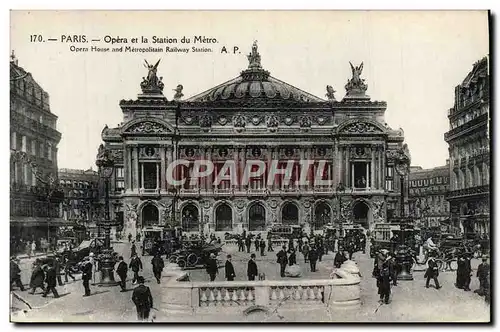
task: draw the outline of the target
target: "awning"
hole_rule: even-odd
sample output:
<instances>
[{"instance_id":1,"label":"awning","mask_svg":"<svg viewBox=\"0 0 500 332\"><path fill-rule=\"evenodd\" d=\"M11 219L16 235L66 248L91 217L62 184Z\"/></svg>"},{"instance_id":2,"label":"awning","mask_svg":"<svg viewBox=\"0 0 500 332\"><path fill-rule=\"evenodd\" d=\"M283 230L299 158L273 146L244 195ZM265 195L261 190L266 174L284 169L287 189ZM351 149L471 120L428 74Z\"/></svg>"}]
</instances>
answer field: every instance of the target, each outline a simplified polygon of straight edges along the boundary
<instances>
[{"instance_id":1,"label":"awning","mask_svg":"<svg viewBox=\"0 0 500 332\"><path fill-rule=\"evenodd\" d=\"M43 226L47 227L48 226L52 227L73 226L79 225L73 221L65 220L61 218L49 218L31 217L11 216L10 221L10 226L15 227L32 227Z\"/></svg>"}]
</instances>

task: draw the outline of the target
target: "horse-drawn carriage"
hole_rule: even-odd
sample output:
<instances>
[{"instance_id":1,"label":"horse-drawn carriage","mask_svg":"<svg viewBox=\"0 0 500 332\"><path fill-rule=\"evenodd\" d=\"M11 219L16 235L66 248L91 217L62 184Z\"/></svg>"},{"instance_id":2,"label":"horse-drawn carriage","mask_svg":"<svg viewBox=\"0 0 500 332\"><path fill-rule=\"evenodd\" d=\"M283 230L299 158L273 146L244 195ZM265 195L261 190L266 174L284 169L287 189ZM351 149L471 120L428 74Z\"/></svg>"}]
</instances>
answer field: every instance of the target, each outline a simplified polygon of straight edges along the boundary
<instances>
[{"instance_id":1,"label":"horse-drawn carriage","mask_svg":"<svg viewBox=\"0 0 500 332\"><path fill-rule=\"evenodd\" d=\"M209 258L212 253L217 256L222 249L222 244L216 243L208 244L202 241L203 240L183 240L182 245L180 249L172 253L169 259L170 262L178 264L182 268L193 268L198 267L205 266Z\"/></svg>"}]
</instances>

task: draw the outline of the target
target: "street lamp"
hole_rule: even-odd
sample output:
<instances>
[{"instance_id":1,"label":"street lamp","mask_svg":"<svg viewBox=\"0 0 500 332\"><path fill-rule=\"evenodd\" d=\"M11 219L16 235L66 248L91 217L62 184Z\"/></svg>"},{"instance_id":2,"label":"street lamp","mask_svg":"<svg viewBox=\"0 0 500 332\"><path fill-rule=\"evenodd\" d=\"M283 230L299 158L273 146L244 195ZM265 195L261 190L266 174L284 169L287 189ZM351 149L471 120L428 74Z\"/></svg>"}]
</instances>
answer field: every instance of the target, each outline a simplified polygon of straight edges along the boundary
<instances>
[{"instance_id":1,"label":"street lamp","mask_svg":"<svg viewBox=\"0 0 500 332\"><path fill-rule=\"evenodd\" d=\"M101 273L101 280L99 284L101 286L113 286L118 283L114 280L114 266L116 262L113 250L110 240L110 229L111 227L109 205L109 181L114 169L114 161L110 155L109 151L104 149L103 145L101 144L98 155L96 159L96 165L98 165L100 177L104 178L105 188L105 215L103 227L105 231L105 235L104 248L99 256L99 260Z\"/></svg>"}]
</instances>

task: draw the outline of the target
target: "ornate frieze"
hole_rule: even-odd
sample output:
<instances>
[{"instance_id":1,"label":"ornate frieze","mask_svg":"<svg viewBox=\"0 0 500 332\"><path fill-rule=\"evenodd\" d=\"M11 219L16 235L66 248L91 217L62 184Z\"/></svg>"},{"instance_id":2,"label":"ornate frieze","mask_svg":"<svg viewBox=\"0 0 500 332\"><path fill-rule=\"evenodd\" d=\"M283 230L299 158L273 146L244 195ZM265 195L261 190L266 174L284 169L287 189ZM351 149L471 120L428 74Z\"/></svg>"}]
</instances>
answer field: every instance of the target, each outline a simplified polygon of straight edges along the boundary
<instances>
[{"instance_id":1,"label":"ornate frieze","mask_svg":"<svg viewBox=\"0 0 500 332\"><path fill-rule=\"evenodd\" d=\"M145 121L136 124L130 127L130 128L126 131L130 133L151 134L163 134L171 132L163 125L159 123L150 121Z\"/></svg>"},{"instance_id":2,"label":"ornate frieze","mask_svg":"<svg viewBox=\"0 0 500 332\"><path fill-rule=\"evenodd\" d=\"M355 145L357 146L352 146L350 149L350 158L353 159L362 159L371 158L371 147L363 145Z\"/></svg>"},{"instance_id":3,"label":"ornate frieze","mask_svg":"<svg viewBox=\"0 0 500 332\"><path fill-rule=\"evenodd\" d=\"M233 126L235 130L235 131L240 132L244 130L246 125L246 117L240 114L233 117Z\"/></svg>"},{"instance_id":4,"label":"ornate frieze","mask_svg":"<svg viewBox=\"0 0 500 332\"><path fill-rule=\"evenodd\" d=\"M203 112L205 113L200 117L199 124L203 131L210 131L210 130L212 123L212 119L211 115L207 112Z\"/></svg>"},{"instance_id":5,"label":"ornate frieze","mask_svg":"<svg viewBox=\"0 0 500 332\"><path fill-rule=\"evenodd\" d=\"M267 126L269 131L274 132L278 130L279 122L278 118L276 115L272 115L267 118Z\"/></svg>"},{"instance_id":6,"label":"ornate frieze","mask_svg":"<svg viewBox=\"0 0 500 332\"><path fill-rule=\"evenodd\" d=\"M159 149L155 147L149 146L144 146L146 147L141 147L139 150L139 157L142 159L158 159L159 157Z\"/></svg>"},{"instance_id":7,"label":"ornate frieze","mask_svg":"<svg viewBox=\"0 0 500 332\"><path fill-rule=\"evenodd\" d=\"M286 114L283 118L283 123L288 126L291 126L296 120L295 116L294 116L290 114Z\"/></svg>"},{"instance_id":8,"label":"ornate frieze","mask_svg":"<svg viewBox=\"0 0 500 332\"><path fill-rule=\"evenodd\" d=\"M227 116L225 115L220 115L217 120L217 121L221 126L225 126L228 122L229 120Z\"/></svg>"},{"instance_id":9,"label":"ornate frieze","mask_svg":"<svg viewBox=\"0 0 500 332\"><path fill-rule=\"evenodd\" d=\"M258 126L263 120L263 116L256 114L251 117L251 121L253 125Z\"/></svg>"},{"instance_id":10,"label":"ornate frieze","mask_svg":"<svg viewBox=\"0 0 500 332\"><path fill-rule=\"evenodd\" d=\"M302 116L300 119L299 123L302 130L304 131L308 131L310 128L312 124L312 122L310 116Z\"/></svg>"},{"instance_id":11,"label":"ornate frieze","mask_svg":"<svg viewBox=\"0 0 500 332\"><path fill-rule=\"evenodd\" d=\"M356 134L374 133L381 132L381 131L378 127L373 124L365 122L354 122L342 128L341 133Z\"/></svg>"}]
</instances>

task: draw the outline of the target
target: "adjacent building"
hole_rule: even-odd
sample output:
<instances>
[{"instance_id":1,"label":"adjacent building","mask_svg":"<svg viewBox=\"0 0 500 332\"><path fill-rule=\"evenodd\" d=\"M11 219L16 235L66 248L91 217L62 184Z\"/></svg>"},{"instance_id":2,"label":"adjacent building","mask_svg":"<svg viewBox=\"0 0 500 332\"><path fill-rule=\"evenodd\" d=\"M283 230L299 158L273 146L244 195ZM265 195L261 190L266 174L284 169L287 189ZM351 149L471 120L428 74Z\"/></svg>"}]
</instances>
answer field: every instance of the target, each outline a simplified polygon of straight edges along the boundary
<instances>
[{"instance_id":1,"label":"adjacent building","mask_svg":"<svg viewBox=\"0 0 500 332\"><path fill-rule=\"evenodd\" d=\"M411 167L409 177L408 190L410 205L410 214L417 224L428 227L446 227L450 217L449 203L446 199L446 195L449 190L449 165L445 165L429 169L423 169L420 167Z\"/></svg>"},{"instance_id":2,"label":"adjacent building","mask_svg":"<svg viewBox=\"0 0 500 332\"><path fill-rule=\"evenodd\" d=\"M490 230L490 123L490 89L489 58L485 57L474 64L472 69L467 75L461 84L455 88L455 106L448 111L450 129L444 136L445 140L449 145L449 153L450 191L447 196L450 206L452 222L466 233L474 233L489 234Z\"/></svg>"},{"instance_id":3,"label":"adjacent building","mask_svg":"<svg viewBox=\"0 0 500 332\"><path fill-rule=\"evenodd\" d=\"M64 197L62 192L58 188L57 146L61 138L61 133L56 130L57 116L51 112L49 102L49 95L35 80L32 75L19 65L13 53L10 63L10 208L11 243L14 251L18 247L22 247L21 242L31 241L35 240L40 248L40 239L54 238L58 228L62 223L60 212L60 206Z\"/></svg>"},{"instance_id":4,"label":"adjacent building","mask_svg":"<svg viewBox=\"0 0 500 332\"><path fill-rule=\"evenodd\" d=\"M80 225L85 226L94 226L103 211L99 201L99 176L97 172L92 169L85 170L75 169L68 169L64 168L59 170L59 183L65 197L62 210L63 218L66 220L74 221Z\"/></svg>"},{"instance_id":5,"label":"adjacent building","mask_svg":"<svg viewBox=\"0 0 500 332\"><path fill-rule=\"evenodd\" d=\"M141 84L142 93L134 100L122 100L123 122L116 128L105 127L102 132L103 145L99 150L98 159L108 154L115 159L115 170L112 174L110 196L113 219L124 219L125 234L138 232L143 226L180 224L187 231L262 231L274 223L303 225L307 228L321 228L324 224L341 220L351 223L358 223L367 229L399 213L400 196L399 165L401 158L409 155L402 129L393 130L384 121L386 102L372 100L366 93L367 85L361 77L363 66L351 66L352 74L345 87L347 93L341 101L336 100L332 86L326 86L326 100L313 95L274 77L261 65L261 57L255 42L248 57L249 66L236 77L183 101L182 85L178 86L173 100L168 100L163 94L163 83L157 74L158 64L149 66L148 74ZM268 167L277 159L279 169L284 169L292 160L292 167L286 172L292 181L286 181L283 174L270 182L266 173L251 178L248 183L232 182L227 179L217 182L215 177L229 159L234 163L235 176L239 181L249 161L260 162ZM212 175L192 181L195 161L200 159L209 160L215 165ZM184 184L175 186L167 181L167 167L176 160L187 160L187 163L176 168L175 176L186 179ZM302 173L309 180L305 185L296 183ZM330 184L314 184L317 178L330 180ZM307 168L299 160L313 160Z\"/></svg>"}]
</instances>

